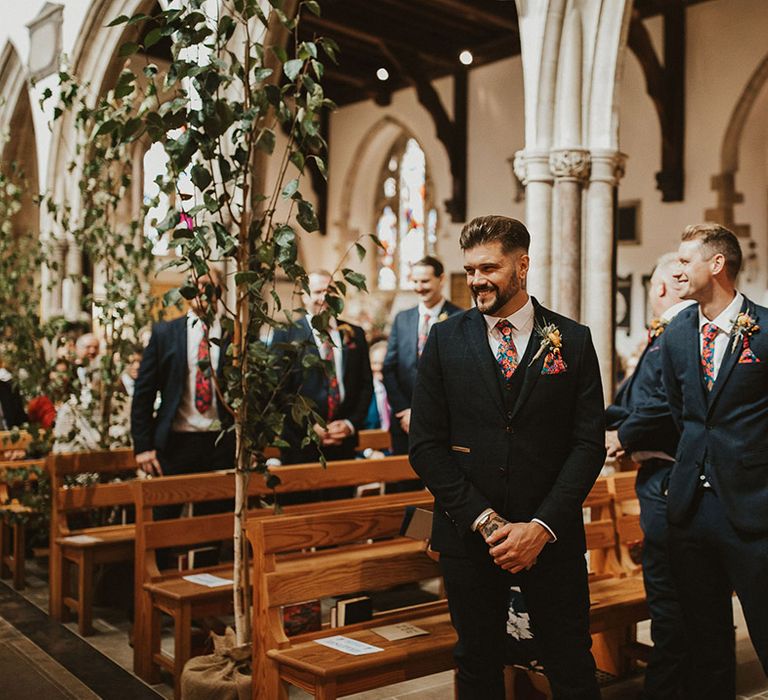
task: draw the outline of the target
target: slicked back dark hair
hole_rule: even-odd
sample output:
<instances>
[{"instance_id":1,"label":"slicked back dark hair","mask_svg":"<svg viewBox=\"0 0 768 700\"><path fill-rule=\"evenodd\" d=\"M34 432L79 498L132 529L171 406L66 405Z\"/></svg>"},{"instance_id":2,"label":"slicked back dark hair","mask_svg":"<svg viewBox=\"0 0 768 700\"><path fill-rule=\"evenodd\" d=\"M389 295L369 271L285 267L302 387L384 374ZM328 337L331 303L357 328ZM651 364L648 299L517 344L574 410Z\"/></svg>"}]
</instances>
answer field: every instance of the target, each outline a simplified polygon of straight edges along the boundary
<instances>
[{"instance_id":1,"label":"slicked back dark hair","mask_svg":"<svg viewBox=\"0 0 768 700\"><path fill-rule=\"evenodd\" d=\"M462 250L467 250L482 245L497 241L501 243L503 252L508 253L521 249L528 253L530 242L530 235L524 224L520 221L512 218L499 215L489 215L475 218L463 226L459 239L459 243Z\"/></svg>"},{"instance_id":2,"label":"slicked back dark hair","mask_svg":"<svg viewBox=\"0 0 768 700\"><path fill-rule=\"evenodd\" d=\"M412 264L412 267L423 266L432 268L436 277L440 277L444 272L444 266L440 260L435 257L427 255Z\"/></svg>"},{"instance_id":3,"label":"slicked back dark hair","mask_svg":"<svg viewBox=\"0 0 768 700\"><path fill-rule=\"evenodd\" d=\"M740 244L735 234L717 223L706 223L686 226L682 235L682 241L699 240L708 250L711 255L720 254L724 256L727 275L731 281L735 281L741 268L742 262L742 253Z\"/></svg>"}]
</instances>

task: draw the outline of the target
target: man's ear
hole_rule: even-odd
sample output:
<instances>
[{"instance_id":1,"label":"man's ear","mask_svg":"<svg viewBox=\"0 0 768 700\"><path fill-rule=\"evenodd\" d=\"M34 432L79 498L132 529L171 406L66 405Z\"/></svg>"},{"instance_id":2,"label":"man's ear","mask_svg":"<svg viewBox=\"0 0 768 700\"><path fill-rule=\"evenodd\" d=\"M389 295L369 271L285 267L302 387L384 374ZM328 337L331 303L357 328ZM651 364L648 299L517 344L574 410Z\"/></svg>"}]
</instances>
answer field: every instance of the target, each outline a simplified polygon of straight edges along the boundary
<instances>
[{"instance_id":1,"label":"man's ear","mask_svg":"<svg viewBox=\"0 0 768 700\"><path fill-rule=\"evenodd\" d=\"M712 256L711 263L712 274L717 275L723 272L725 268L725 256L721 253L717 253Z\"/></svg>"},{"instance_id":2,"label":"man's ear","mask_svg":"<svg viewBox=\"0 0 768 700\"><path fill-rule=\"evenodd\" d=\"M666 296L667 296L668 292L666 283L664 282L660 282L659 285L658 293L658 297L662 298Z\"/></svg>"},{"instance_id":3,"label":"man's ear","mask_svg":"<svg viewBox=\"0 0 768 700\"><path fill-rule=\"evenodd\" d=\"M527 253L523 253L519 259L519 263L521 273L526 276L529 270L530 264L530 258Z\"/></svg>"}]
</instances>

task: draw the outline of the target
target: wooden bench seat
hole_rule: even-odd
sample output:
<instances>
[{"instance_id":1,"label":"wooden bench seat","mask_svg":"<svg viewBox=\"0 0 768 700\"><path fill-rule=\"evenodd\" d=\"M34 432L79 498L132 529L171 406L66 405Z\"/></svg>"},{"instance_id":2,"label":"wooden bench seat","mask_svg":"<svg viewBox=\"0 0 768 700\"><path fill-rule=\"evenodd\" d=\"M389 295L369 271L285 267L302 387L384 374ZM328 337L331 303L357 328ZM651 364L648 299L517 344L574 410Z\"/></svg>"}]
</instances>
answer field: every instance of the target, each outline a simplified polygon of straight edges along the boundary
<instances>
[{"instance_id":1,"label":"wooden bench seat","mask_svg":"<svg viewBox=\"0 0 768 700\"><path fill-rule=\"evenodd\" d=\"M135 592L136 598L134 632L134 672L148 682L158 682L161 668L172 672L177 695L181 672L191 653L191 621L196 618L230 613L232 606L232 585L209 589L183 580L182 576L198 571L170 572L157 569L156 549L171 547L190 547L202 543L232 539L233 517L231 513L154 521L153 508L174 503L196 503L234 498L233 472L214 472L204 474L135 481L132 485L136 507ZM274 468L282 481L276 490L268 489L263 478L255 474L249 481L248 495L264 498L275 494L317 490L339 486L352 486L373 481L399 481L415 477L405 455L375 460L354 460L329 462L326 469L318 463ZM285 513L320 511L331 506L353 509L374 498L381 504L403 503L406 494L286 506ZM169 614L174 624L174 654L172 658L160 650L160 623L161 613ZM411 502L421 505L431 503L431 497L425 490L408 496ZM269 508L249 510L249 518L279 517ZM223 578L231 578L231 570L224 570Z\"/></svg>"},{"instance_id":2,"label":"wooden bench seat","mask_svg":"<svg viewBox=\"0 0 768 700\"><path fill-rule=\"evenodd\" d=\"M50 614L55 620L66 621L71 610L77 615L79 633L85 636L93 633L92 618L94 568L100 565L118 562L131 562L134 554L135 525L131 524L115 524L71 529L69 519L73 514L95 509L130 506L134 503L129 481L110 483L98 483L86 486L66 484L67 477L88 473L111 476L135 475L136 465L132 450L123 450L51 454L48 458L52 502L49 568ZM76 568L76 595L70 589L70 567Z\"/></svg>"}]
</instances>

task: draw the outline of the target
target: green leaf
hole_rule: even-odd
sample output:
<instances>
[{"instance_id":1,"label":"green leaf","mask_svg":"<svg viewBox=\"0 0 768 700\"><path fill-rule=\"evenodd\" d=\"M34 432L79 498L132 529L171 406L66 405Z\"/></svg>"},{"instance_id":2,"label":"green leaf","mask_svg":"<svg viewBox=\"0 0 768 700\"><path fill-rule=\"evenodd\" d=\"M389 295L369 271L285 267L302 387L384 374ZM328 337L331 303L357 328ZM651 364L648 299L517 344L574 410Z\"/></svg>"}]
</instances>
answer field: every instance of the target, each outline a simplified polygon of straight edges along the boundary
<instances>
[{"instance_id":1,"label":"green leaf","mask_svg":"<svg viewBox=\"0 0 768 700\"><path fill-rule=\"evenodd\" d=\"M197 286L193 285L186 285L178 289L181 296L188 300L191 300L197 297L199 292Z\"/></svg>"},{"instance_id":2,"label":"green leaf","mask_svg":"<svg viewBox=\"0 0 768 700\"><path fill-rule=\"evenodd\" d=\"M248 284L259 281L260 277L260 273L257 271L242 271L240 272L236 272L234 276L234 280L236 285L244 284Z\"/></svg>"},{"instance_id":3,"label":"green leaf","mask_svg":"<svg viewBox=\"0 0 768 700\"><path fill-rule=\"evenodd\" d=\"M310 157L316 164L320 173L324 179L324 180L328 181L328 175L326 165L324 159L319 156L315 155L311 155Z\"/></svg>"},{"instance_id":4,"label":"green leaf","mask_svg":"<svg viewBox=\"0 0 768 700\"><path fill-rule=\"evenodd\" d=\"M374 234L369 234L369 236L376 246L382 250L385 250L385 247L379 238Z\"/></svg>"},{"instance_id":5,"label":"green leaf","mask_svg":"<svg viewBox=\"0 0 768 700\"><path fill-rule=\"evenodd\" d=\"M319 222L312 206L311 203L301 199L298 203L298 207L297 220L304 230L308 232L312 232L319 229Z\"/></svg>"},{"instance_id":6,"label":"green leaf","mask_svg":"<svg viewBox=\"0 0 768 700\"><path fill-rule=\"evenodd\" d=\"M145 49L149 48L157 43L162 39L163 35L163 28L157 27L148 32L144 39L143 45Z\"/></svg>"},{"instance_id":7,"label":"green leaf","mask_svg":"<svg viewBox=\"0 0 768 700\"><path fill-rule=\"evenodd\" d=\"M281 193L284 198L287 199L291 198L297 191L299 187L299 182L298 178L294 178L285 186Z\"/></svg>"},{"instance_id":8,"label":"green leaf","mask_svg":"<svg viewBox=\"0 0 768 700\"><path fill-rule=\"evenodd\" d=\"M284 63L283 68L285 74L289 80L293 81L298 75L301 71L304 65L304 61L300 59L293 59Z\"/></svg>"},{"instance_id":9,"label":"green leaf","mask_svg":"<svg viewBox=\"0 0 768 700\"><path fill-rule=\"evenodd\" d=\"M311 12L317 16L321 16L321 11L319 3L314 0L305 0L302 4Z\"/></svg>"},{"instance_id":10,"label":"green leaf","mask_svg":"<svg viewBox=\"0 0 768 700\"><path fill-rule=\"evenodd\" d=\"M339 316L343 312L344 306L344 300L342 296L336 295L326 295L326 301L328 305L333 312L335 316Z\"/></svg>"},{"instance_id":11,"label":"green leaf","mask_svg":"<svg viewBox=\"0 0 768 700\"><path fill-rule=\"evenodd\" d=\"M128 22L129 18L127 15L119 15L119 16L106 25L106 27L113 27Z\"/></svg>"},{"instance_id":12,"label":"green leaf","mask_svg":"<svg viewBox=\"0 0 768 700\"><path fill-rule=\"evenodd\" d=\"M290 161L299 171L303 172L305 163L305 158L304 154L300 151L293 151L290 156Z\"/></svg>"},{"instance_id":13,"label":"green leaf","mask_svg":"<svg viewBox=\"0 0 768 700\"><path fill-rule=\"evenodd\" d=\"M342 273L345 280L358 289L362 291L367 291L366 280L365 276L348 268L343 268Z\"/></svg>"},{"instance_id":14,"label":"green leaf","mask_svg":"<svg viewBox=\"0 0 768 700\"><path fill-rule=\"evenodd\" d=\"M365 247L360 244L361 243L356 242L355 245L356 250L360 261L363 261L366 255L366 251Z\"/></svg>"},{"instance_id":15,"label":"green leaf","mask_svg":"<svg viewBox=\"0 0 768 700\"><path fill-rule=\"evenodd\" d=\"M286 63L288 59L287 54L284 48L280 46L272 46L271 49L278 59L282 64Z\"/></svg>"},{"instance_id":16,"label":"green leaf","mask_svg":"<svg viewBox=\"0 0 768 700\"><path fill-rule=\"evenodd\" d=\"M254 82L262 82L273 74L273 69L269 68L260 67L255 70L253 78Z\"/></svg>"},{"instance_id":17,"label":"green leaf","mask_svg":"<svg viewBox=\"0 0 768 700\"><path fill-rule=\"evenodd\" d=\"M257 148L271 155L274 151L276 140L275 134L273 130L265 127L261 132L257 140L256 145Z\"/></svg>"},{"instance_id":18,"label":"green leaf","mask_svg":"<svg viewBox=\"0 0 768 700\"><path fill-rule=\"evenodd\" d=\"M95 134L95 136L99 136L111 133L119 126L118 122L111 120L107 120L100 125Z\"/></svg>"},{"instance_id":19,"label":"green leaf","mask_svg":"<svg viewBox=\"0 0 768 700\"><path fill-rule=\"evenodd\" d=\"M313 69L318 80L322 80L324 73L324 68L323 64L318 61L313 59L311 62Z\"/></svg>"},{"instance_id":20,"label":"green leaf","mask_svg":"<svg viewBox=\"0 0 768 700\"><path fill-rule=\"evenodd\" d=\"M133 42L125 42L120 48L118 52L118 57L127 57L137 53L140 47L137 43Z\"/></svg>"},{"instance_id":21,"label":"green leaf","mask_svg":"<svg viewBox=\"0 0 768 700\"><path fill-rule=\"evenodd\" d=\"M206 189L209 186L213 179L211 173L203 166L199 164L196 164L192 167L190 175L193 182L198 189L202 191Z\"/></svg>"}]
</instances>

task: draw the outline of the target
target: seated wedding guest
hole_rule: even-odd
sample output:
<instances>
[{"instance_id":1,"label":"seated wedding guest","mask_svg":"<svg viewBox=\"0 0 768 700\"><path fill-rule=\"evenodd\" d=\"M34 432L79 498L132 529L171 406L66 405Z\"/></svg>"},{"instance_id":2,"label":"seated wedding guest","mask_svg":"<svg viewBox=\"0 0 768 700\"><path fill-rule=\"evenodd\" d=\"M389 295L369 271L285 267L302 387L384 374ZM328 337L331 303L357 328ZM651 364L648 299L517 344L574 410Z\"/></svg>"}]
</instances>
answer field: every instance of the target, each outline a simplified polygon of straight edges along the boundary
<instances>
[{"instance_id":1,"label":"seated wedding guest","mask_svg":"<svg viewBox=\"0 0 768 700\"><path fill-rule=\"evenodd\" d=\"M332 318L329 330L332 343L326 340L310 325L312 317L321 313L326 307L325 295L332 276L325 270L309 273L309 294L303 294L302 301L308 313L287 330L279 330L274 333L272 344L285 343L303 344L304 348L294 364L286 389L289 394L298 393L312 400L326 423L326 427L316 424L312 427L320 440L324 456L327 460L354 459L358 431L364 427L373 391L373 384L367 343L363 328ZM302 440L306 433L305 428L287 420L284 435L290 446L282 449L282 462L288 464L319 461L319 452L315 442L301 448ZM302 353L314 353L328 363L327 368L313 368L304 372L301 365Z\"/></svg>"},{"instance_id":2,"label":"seated wedding guest","mask_svg":"<svg viewBox=\"0 0 768 700\"><path fill-rule=\"evenodd\" d=\"M96 335L92 333L85 333L78 337L75 344L75 361L77 377L82 385L89 383L93 373L97 369L98 365L97 361L100 354L100 342Z\"/></svg>"},{"instance_id":3,"label":"seated wedding guest","mask_svg":"<svg viewBox=\"0 0 768 700\"><path fill-rule=\"evenodd\" d=\"M24 408L24 402L18 390L13 384L11 373L4 367L0 366L0 431L6 431L10 429L21 427L29 419ZM7 460L23 459L26 450L13 449L11 445L7 450L4 445L0 444L0 457Z\"/></svg>"},{"instance_id":4,"label":"seated wedding guest","mask_svg":"<svg viewBox=\"0 0 768 700\"><path fill-rule=\"evenodd\" d=\"M138 377L139 369L142 357L142 351L139 350L129 355L125 368L120 377L120 388L128 397L133 397L135 388L135 383Z\"/></svg>"},{"instance_id":5,"label":"seated wedding guest","mask_svg":"<svg viewBox=\"0 0 768 700\"><path fill-rule=\"evenodd\" d=\"M368 429L389 430L391 412L383 379L382 367L387 348L386 340L379 340L371 346L369 354L373 380L374 392L370 404L364 427ZM362 453L363 458L380 458L390 453L389 449L385 452L367 447Z\"/></svg>"},{"instance_id":6,"label":"seated wedding guest","mask_svg":"<svg viewBox=\"0 0 768 700\"><path fill-rule=\"evenodd\" d=\"M412 265L411 276L414 290L420 300L417 306L399 312L394 319L383 366L383 376L392 413L390 424L393 454L407 454L412 395L416 381L418 362L430 331L434 324L462 310L443 297L442 288L445 277L443 264L435 257L427 256Z\"/></svg>"}]
</instances>

